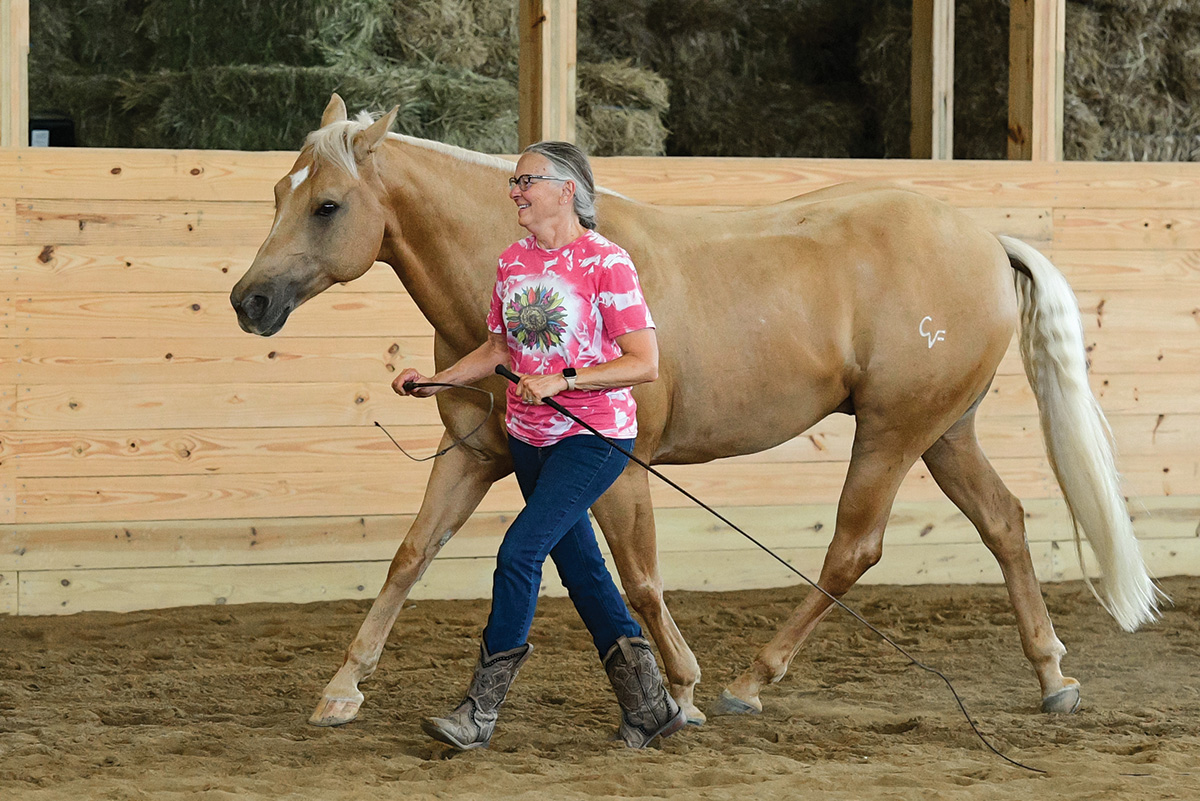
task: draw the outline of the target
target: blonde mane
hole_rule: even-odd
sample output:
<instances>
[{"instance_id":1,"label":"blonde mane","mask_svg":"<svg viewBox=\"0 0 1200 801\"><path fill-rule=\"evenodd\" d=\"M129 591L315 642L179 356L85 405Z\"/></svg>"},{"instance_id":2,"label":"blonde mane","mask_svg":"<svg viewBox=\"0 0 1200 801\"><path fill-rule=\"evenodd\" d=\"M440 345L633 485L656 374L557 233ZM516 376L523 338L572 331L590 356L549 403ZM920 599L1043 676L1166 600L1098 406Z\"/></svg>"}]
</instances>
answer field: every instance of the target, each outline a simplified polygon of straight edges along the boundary
<instances>
[{"instance_id":1,"label":"blonde mane","mask_svg":"<svg viewBox=\"0 0 1200 801\"><path fill-rule=\"evenodd\" d=\"M353 151L353 140L355 135L370 126L377 118L369 112L363 110L352 120L335 121L309 134L305 141L305 148L312 148L314 163L314 171L323 163L330 163L356 179L359 175ZM514 162L507 159L435 141L389 132L388 138L444 154L465 162L509 172L513 169ZM597 193L620 197L625 197L616 192L597 185Z\"/></svg>"}]
</instances>

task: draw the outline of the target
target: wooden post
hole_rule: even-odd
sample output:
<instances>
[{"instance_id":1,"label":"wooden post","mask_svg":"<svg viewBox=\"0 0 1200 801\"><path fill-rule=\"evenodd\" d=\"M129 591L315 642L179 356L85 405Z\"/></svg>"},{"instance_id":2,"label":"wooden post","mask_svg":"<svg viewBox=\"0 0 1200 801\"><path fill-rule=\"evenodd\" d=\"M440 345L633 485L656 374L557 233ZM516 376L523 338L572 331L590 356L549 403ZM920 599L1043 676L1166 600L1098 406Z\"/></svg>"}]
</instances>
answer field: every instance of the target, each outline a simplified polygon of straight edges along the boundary
<instances>
[{"instance_id":1,"label":"wooden post","mask_svg":"<svg viewBox=\"0 0 1200 801\"><path fill-rule=\"evenodd\" d=\"M29 130L28 101L29 0L0 0L0 147L20 147L28 145Z\"/></svg>"},{"instance_id":2,"label":"wooden post","mask_svg":"<svg viewBox=\"0 0 1200 801\"><path fill-rule=\"evenodd\" d=\"M1010 0L1010 62L1008 158L1041 161L1062 161L1063 93L1065 50L1065 0Z\"/></svg>"},{"instance_id":3,"label":"wooden post","mask_svg":"<svg viewBox=\"0 0 1200 801\"><path fill-rule=\"evenodd\" d=\"M519 142L521 148L538 141L549 139L575 141L577 0L520 0L519 23L520 48L519 65Z\"/></svg>"},{"instance_id":4,"label":"wooden post","mask_svg":"<svg viewBox=\"0 0 1200 801\"><path fill-rule=\"evenodd\" d=\"M911 158L952 159L953 153L954 0L913 0L913 12L911 108Z\"/></svg>"}]
</instances>

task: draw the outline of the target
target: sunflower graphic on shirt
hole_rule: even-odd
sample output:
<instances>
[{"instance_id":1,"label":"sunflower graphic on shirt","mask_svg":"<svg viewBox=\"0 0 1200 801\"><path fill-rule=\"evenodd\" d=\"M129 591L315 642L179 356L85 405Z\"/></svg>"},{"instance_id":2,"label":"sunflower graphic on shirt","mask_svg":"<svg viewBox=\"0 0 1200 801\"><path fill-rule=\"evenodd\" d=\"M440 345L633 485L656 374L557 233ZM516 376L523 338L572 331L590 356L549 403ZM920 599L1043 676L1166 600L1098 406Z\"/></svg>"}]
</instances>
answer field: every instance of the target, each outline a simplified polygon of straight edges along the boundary
<instances>
[{"instance_id":1,"label":"sunflower graphic on shirt","mask_svg":"<svg viewBox=\"0 0 1200 801\"><path fill-rule=\"evenodd\" d=\"M532 286L515 293L506 305L505 319L508 332L525 348L548 351L562 342L565 331L567 313L561 297L553 289L542 286Z\"/></svg>"}]
</instances>

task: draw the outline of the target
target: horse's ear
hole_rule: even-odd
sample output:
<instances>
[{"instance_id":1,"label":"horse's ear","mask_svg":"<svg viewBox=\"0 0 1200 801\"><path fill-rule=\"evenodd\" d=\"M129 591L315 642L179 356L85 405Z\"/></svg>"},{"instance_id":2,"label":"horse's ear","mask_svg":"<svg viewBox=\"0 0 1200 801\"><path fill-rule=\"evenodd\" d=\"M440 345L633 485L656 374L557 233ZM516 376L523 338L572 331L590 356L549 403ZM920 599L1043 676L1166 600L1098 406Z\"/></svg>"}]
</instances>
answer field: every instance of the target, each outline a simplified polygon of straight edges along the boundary
<instances>
[{"instance_id":1,"label":"horse's ear","mask_svg":"<svg viewBox=\"0 0 1200 801\"><path fill-rule=\"evenodd\" d=\"M371 155L385 138L390 128L394 123L399 109L398 105L391 109L388 113L376 121L355 137L353 147L356 161L361 162Z\"/></svg>"},{"instance_id":2,"label":"horse's ear","mask_svg":"<svg viewBox=\"0 0 1200 801\"><path fill-rule=\"evenodd\" d=\"M322 128L334 122L345 121L348 117L346 106L343 100L337 93L333 93L323 113L321 124Z\"/></svg>"}]
</instances>

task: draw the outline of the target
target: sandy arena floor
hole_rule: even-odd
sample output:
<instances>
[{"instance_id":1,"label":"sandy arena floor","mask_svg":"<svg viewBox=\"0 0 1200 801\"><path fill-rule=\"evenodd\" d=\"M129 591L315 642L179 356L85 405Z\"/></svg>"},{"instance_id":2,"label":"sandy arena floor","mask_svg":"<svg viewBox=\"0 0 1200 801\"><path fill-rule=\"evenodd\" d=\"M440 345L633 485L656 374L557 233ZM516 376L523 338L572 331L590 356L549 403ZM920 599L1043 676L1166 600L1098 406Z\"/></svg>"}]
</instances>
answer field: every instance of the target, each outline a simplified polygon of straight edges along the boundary
<instances>
[{"instance_id":1,"label":"sandy arena floor","mask_svg":"<svg viewBox=\"0 0 1200 801\"><path fill-rule=\"evenodd\" d=\"M1083 708L1070 718L1039 715L1036 681L1022 654L1004 590L998 587L858 588L847 600L922 658L950 675L979 724L1005 753L1049 772L1043 777L1012 767L990 753L974 738L942 682L910 666L842 612L831 614L781 683L765 693L762 716L713 719L702 728L688 728L659 747L634 753L609 741L618 712L588 638L566 599L544 599L531 638L537 649L512 691L490 750L453 755L419 731L420 717L449 710L465 688L488 602L422 602L405 609L375 677L363 686L368 700L358 721L338 729L313 729L304 722L368 607L360 602L191 608L128 614L90 613L60 618L0 618L0 799L43 799L541 799L687 798L692 799L1200 799L1200 578L1164 581L1175 602L1159 623L1132 636L1119 631L1081 584L1049 586L1046 594L1060 636L1070 649L1065 671L1084 682ZM698 694L702 708L745 666L803 594L800 588L718 594L672 593L669 602L705 671Z\"/></svg>"}]
</instances>

